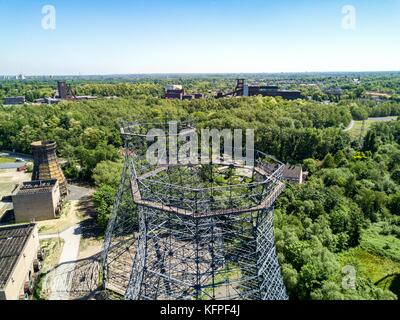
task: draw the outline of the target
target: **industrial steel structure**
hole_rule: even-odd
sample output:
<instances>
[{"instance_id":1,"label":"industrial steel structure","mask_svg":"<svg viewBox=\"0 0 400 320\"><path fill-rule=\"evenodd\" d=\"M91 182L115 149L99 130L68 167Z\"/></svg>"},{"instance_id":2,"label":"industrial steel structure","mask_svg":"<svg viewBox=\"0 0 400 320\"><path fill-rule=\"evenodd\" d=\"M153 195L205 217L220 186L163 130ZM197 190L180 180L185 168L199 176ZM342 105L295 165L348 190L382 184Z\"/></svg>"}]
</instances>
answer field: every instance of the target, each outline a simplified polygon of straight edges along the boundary
<instances>
[{"instance_id":1,"label":"industrial steel structure","mask_svg":"<svg viewBox=\"0 0 400 320\"><path fill-rule=\"evenodd\" d=\"M223 154L209 163L200 165L180 164L175 165L169 164L152 165L146 159L145 154L148 147L146 136L149 129L155 127L166 129L169 124L146 124L130 123L123 126L121 132L125 140L125 162L120 186L106 235L103 253L103 271L104 289L110 293L117 293L125 299L140 300L244 299L261 300L286 300L287 296L275 250L274 233L274 202L285 188L281 180L283 164L260 152L255 151L255 164L250 166L243 162L230 159ZM181 131L195 130L191 125L178 124ZM167 158L175 156L167 152ZM221 180L230 182L221 184Z\"/></svg>"}]
</instances>

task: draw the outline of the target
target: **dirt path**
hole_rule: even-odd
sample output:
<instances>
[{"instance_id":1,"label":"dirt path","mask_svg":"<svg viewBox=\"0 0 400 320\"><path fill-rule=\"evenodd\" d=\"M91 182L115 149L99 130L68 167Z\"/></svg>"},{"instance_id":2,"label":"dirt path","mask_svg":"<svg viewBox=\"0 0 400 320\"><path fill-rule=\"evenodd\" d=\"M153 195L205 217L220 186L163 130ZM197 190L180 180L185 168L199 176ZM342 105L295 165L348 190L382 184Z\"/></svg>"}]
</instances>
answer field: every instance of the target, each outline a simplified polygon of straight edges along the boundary
<instances>
[{"instance_id":1,"label":"dirt path","mask_svg":"<svg viewBox=\"0 0 400 320\"><path fill-rule=\"evenodd\" d=\"M347 127L342 131L347 132L351 130L352 130L355 124L355 122L356 121L352 120L351 121L348 127Z\"/></svg>"}]
</instances>

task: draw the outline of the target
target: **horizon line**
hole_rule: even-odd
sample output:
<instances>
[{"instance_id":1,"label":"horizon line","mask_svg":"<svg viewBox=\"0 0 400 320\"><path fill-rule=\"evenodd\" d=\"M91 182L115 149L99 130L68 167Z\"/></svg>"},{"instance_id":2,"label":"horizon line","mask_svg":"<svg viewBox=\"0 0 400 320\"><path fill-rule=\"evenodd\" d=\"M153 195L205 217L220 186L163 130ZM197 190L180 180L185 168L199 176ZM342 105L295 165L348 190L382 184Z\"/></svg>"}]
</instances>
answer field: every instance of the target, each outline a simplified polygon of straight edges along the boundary
<instances>
[{"instance_id":1,"label":"horizon line","mask_svg":"<svg viewBox=\"0 0 400 320\"><path fill-rule=\"evenodd\" d=\"M60 76L73 77L96 76L124 76L147 75L236 75L240 74L253 75L260 75L264 74L268 75L291 74L321 74L328 73L332 74L337 73L400 73L400 70L371 70L355 71L353 70L345 71L293 71L271 72L153 72L123 73L110 73L74 74L26 74L22 73L8 74L0 74L0 77L10 77L15 76L22 75L26 77L49 77L53 76L57 77Z\"/></svg>"}]
</instances>

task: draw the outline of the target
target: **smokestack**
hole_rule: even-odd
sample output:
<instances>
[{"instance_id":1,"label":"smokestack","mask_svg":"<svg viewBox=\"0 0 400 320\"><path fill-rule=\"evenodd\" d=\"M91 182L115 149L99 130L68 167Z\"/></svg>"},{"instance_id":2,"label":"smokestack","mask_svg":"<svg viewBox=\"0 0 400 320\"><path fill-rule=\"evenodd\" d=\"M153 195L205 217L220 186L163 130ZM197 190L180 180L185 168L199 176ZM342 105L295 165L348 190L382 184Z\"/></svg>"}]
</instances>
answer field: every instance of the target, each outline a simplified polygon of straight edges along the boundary
<instances>
[{"instance_id":1,"label":"smokestack","mask_svg":"<svg viewBox=\"0 0 400 320\"><path fill-rule=\"evenodd\" d=\"M33 154L34 162L34 166L32 176L32 180L48 180L57 179L60 186L60 190L61 194L65 196L68 192L67 187L67 182L65 177L58 163L57 159L56 150L57 146L56 142L50 141L38 141L31 144Z\"/></svg>"}]
</instances>

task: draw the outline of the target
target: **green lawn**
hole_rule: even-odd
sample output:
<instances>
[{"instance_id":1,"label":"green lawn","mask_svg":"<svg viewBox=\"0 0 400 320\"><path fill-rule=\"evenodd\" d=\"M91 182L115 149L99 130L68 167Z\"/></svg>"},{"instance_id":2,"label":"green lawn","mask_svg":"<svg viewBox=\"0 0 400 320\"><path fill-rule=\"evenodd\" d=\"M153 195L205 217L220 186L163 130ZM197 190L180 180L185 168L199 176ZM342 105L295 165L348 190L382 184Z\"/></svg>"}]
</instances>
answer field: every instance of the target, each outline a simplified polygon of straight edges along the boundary
<instances>
[{"instance_id":1,"label":"green lawn","mask_svg":"<svg viewBox=\"0 0 400 320\"><path fill-rule=\"evenodd\" d=\"M360 136L362 129L363 121L355 121L355 124L353 128L348 132L352 139L356 140L360 138ZM365 129L364 136L366 133L374 123L381 122L383 122L384 121L381 119L385 119L385 121L393 120L393 121L397 119L399 117L388 117L384 118L379 118L379 120L375 119L372 118L365 121Z\"/></svg>"},{"instance_id":2,"label":"green lawn","mask_svg":"<svg viewBox=\"0 0 400 320\"><path fill-rule=\"evenodd\" d=\"M15 163L16 161L16 159L12 158L4 157L0 157L0 163Z\"/></svg>"},{"instance_id":3,"label":"green lawn","mask_svg":"<svg viewBox=\"0 0 400 320\"><path fill-rule=\"evenodd\" d=\"M400 298L400 263L379 255L370 252L360 247L349 250L339 255L339 259L342 266L350 265L355 267L358 275L371 280L379 287L383 289L389 289Z\"/></svg>"}]
</instances>

